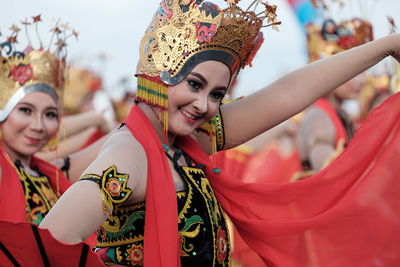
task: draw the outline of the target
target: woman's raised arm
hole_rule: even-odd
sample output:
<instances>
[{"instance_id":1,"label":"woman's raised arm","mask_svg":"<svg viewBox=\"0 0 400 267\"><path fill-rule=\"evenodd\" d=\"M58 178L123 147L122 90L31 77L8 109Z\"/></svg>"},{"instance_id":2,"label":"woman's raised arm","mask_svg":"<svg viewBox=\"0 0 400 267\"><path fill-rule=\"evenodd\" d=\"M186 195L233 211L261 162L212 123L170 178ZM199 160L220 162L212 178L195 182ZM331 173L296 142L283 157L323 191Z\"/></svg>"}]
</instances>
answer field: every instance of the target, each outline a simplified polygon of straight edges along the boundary
<instances>
[{"instance_id":1,"label":"woman's raised arm","mask_svg":"<svg viewBox=\"0 0 400 267\"><path fill-rule=\"evenodd\" d=\"M292 72L260 90L239 101L227 104L221 106L221 112L223 117L225 132L225 149L230 148L241 144L245 142L296 114L311 104L317 99L379 62L383 59L390 55L400 60L400 34L394 34L368 43L322 60L317 61Z\"/></svg>"}]
</instances>

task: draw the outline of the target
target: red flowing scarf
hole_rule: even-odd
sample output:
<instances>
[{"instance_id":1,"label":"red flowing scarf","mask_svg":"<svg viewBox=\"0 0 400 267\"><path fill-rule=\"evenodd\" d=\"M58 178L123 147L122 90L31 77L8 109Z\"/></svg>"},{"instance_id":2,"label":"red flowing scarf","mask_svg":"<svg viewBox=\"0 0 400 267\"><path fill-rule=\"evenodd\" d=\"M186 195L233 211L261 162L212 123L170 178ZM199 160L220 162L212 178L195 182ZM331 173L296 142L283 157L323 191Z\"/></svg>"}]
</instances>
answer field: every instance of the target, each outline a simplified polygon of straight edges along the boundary
<instances>
[{"instance_id":1,"label":"red flowing scarf","mask_svg":"<svg viewBox=\"0 0 400 267\"><path fill-rule=\"evenodd\" d=\"M1 179L0 186L0 220L15 222L26 222L27 219L25 194L18 174L15 168L9 160L2 144L0 144L1 148L0 155ZM46 175L49 179L50 184L53 190L57 195L58 191L61 195L71 184L70 181L66 178L60 170L51 164L35 157L32 157L31 165L32 167L37 166L42 173ZM58 172L58 179L56 179L56 172Z\"/></svg>"},{"instance_id":2,"label":"red flowing scarf","mask_svg":"<svg viewBox=\"0 0 400 267\"><path fill-rule=\"evenodd\" d=\"M215 172L213 163L197 143L190 137L178 138L177 143L194 161L206 165L206 174L220 203L247 244L256 251L268 266L355 266L397 266L400 261L400 182L398 178L400 171L398 160L400 156L400 94L396 94L388 99L367 118L343 153L329 166L310 178L287 184L244 183L221 172ZM160 266L179 267L179 247L177 223L178 218L176 194L170 169L160 141L146 115L135 104L125 122L136 138L145 149L148 163L148 176L146 198L146 209L144 247L144 262L147 267Z\"/></svg>"}]
</instances>

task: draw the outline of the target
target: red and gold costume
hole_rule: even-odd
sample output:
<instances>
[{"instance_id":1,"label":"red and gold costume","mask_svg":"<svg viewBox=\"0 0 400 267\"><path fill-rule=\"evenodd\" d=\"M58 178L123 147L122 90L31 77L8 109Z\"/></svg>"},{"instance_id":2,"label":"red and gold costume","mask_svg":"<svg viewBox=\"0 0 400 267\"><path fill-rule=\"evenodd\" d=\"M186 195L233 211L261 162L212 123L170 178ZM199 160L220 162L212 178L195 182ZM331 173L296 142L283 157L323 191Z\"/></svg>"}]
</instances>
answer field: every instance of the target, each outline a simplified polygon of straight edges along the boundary
<instances>
[{"instance_id":1,"label":"red and gold costume","mask_svg":"<svg viewBox=\"0 0 400 267\"><path fill-rule=\"evenodd\" d=\"M41 175L37 177L30 175L21 167L11 162L2 145L0 156L1 175L0 190L0 220L16 222L21 222L25 221L32 222L39 225L41 221L58 199L63 192L71 185L70 181L66 179L61 171L49 163L34 157L31 162L31 168L37 170Z\"/></svg>"},{"instance_id":2,"label":"red and gold costume","mask_svg":"<svg viewBox=\"0 0 400 267\"><path fill-rule=\"evenodd\" d=\"M19 101L32 92L43 92L51 96L58 105L61 99L65 73L65 60L64 53L66 37L61 37L65 31L58 22L53 29L54 35L58 36L58 41L54 52L44 48L42 44L39 50L34 50L30 42L23 52L15 50L19 28L13 24L11 37L0 45L1 60L0 71L0 122L4 121ZM60 196L68 187L70 183L58 169L50 164L32 156L30 167L36 172L37 176L30 175L18 161L12 162L5 149L1 138L0 151L1 182L0 187L0 219L15 222L22 222L26 221L39 224ZM31 24L36 26L41 20L40 15L33 18L33 23L26 21L22 23L27 27Z\"/></svg>"},{"instance_id":3,"label":"red and gold costume","mask_svg":"<svg viewBox=\"0 0 400 267\"><path fill-rule=\"evenodd\" d=\"M377 260L389 266L395 265L400 260L398 247L400 226L398 209L400 202L397 197L400 192L400 187L396 186L398 167L396 154L399 154L400 141L399 137L400 95L397 94L388 99L385 104L372 113L358 131L344 153L334 162L322 171L312 177L292 183L280 185L264 183L245 183L217 171L214 164L191 137L181 137L177 144L195 163L205 165L205 173L220 204L232 221L247 244L270 266L305 266L311 264L318 266L350 266L355 262L362 266L368 266ZM163 147L151 124L145 115L134 108L131 115L126 122L133 134L145 149L149 164L148 186L146 198L145 237L144 258L148 254L150 264L156 265L162 263L168 266L177 266L176 259L179 254L177 218L178 214L175 188ZM376 127L380 128L380 132L374 131Z\"/></svg>"}]
</instances>

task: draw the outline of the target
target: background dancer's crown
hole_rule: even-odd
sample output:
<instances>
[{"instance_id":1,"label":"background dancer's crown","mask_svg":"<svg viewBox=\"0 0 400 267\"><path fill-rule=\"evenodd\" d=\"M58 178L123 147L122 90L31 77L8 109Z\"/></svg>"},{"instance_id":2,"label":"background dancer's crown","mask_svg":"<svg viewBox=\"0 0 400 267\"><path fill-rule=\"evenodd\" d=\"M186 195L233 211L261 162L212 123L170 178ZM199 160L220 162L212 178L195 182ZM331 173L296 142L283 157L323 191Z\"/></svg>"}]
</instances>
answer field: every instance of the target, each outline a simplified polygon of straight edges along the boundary
<instances>
[{"instance_id":1,"label":"background dancer's crown","mask_svg":"<svg viewBox=\"0 0 400 267\"><path fill-rule=\"evenodd\" d=\"M373 40L373 29L371 23L367 20L360 17L355 17L349 20L342 20L338 25L331 17L331 15L324 14L325 19L321 25L312 23L306 26L307 36L307 45L310 62L333 55L351 48L355 47ZM310 0L316 9L317 7L321 13L329 13L332 7L337 6L342 10L346 5L344 1L338 0L333 0L329 1L323 0ZM365 11L369 9L367 1L360 3L360 9ZM367 14L362 14L364 18Z\"/></svg>"},{"instance_id":2,"label":"background dancer's crown","mask_svg":"<svg viewBox=\"0 0 400 267\"><path fill-rule=\"evenodd\" d=\"M332 19L326 19L322 25L312 24L307 25L306 29L307 31L307 45L310 62L333 55L346 50L360 45L373 40L373 31L372 26L368 21L358 18L353 18L353 19L336 24Z\"/></svg>"},{"instance_id":3,"label":"background dancer's crown","mask_svg":"<svg viewBox=\"0 0 400 267\"><path fill-rule=\"evenodd\" d=\"M75 114L81 112L81 109L88 97L95 92L103 88L102 78L97 74L93 71L83 68L77 66L69 65L68 72L68 78L66 80L63 92L63 112L66 114Z\"/></svg>"},{"instance_id":4,"label":"background dancer's crown","mask_svg":"<svg viewBox=\"0 0 400 267\"><path fill-rule=\"evenodd\" d=\"M0 43L0 121L3 121L8 115L11 110L20 99L26 95L27 91L38 91L49 90L51 87L59 100L62 94L65 72L66 40L71 36L77 37L78 33L70 29L68 24L62 24L58 21L55 26L51 29L52 35L48 47L44 47L42 42L38 33L38 23L41 22L41 16L39 15L32 18L32 22L26 19L21 23L25 29L28 41L28 44L22 52L18 51L15 47L18 42L17 36L21 30L18 26L12 24L11 31L11 35L7 37L5 42ZM36 32L40 45L38 49L33 48L28 32L28 28L35 27ZM13 101L9 100L13 97Z\"/></svg>"}]
</instances>

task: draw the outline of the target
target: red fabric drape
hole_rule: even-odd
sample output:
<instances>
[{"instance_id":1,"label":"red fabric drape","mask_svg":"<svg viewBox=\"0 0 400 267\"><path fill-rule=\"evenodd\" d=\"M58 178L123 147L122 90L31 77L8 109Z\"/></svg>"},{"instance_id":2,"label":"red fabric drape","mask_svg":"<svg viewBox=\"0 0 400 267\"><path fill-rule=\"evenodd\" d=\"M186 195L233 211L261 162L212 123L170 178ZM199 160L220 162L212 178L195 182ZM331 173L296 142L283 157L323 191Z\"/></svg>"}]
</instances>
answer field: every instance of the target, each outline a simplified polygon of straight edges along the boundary
<instances>
[{"instance_id":1,"label":"red fabric drape","mask_svg":"<svg viewBox=\"0 0 400 267\"><path fill-rule=\"evenodd\" d=\"M237 179L243 179L243 176L246 171L247 164L251 157L251 152L243 149L234 148L234 149L227 150L221 151L210 157L216 161L220 169L224 171L233 177Z\"/></svg>"},{"instance_id":2,"label":"red fabric drape","mask_svg":"<svg viewBox=\"0 0 400 267\"><path fill-rule=\"evenodd\" d=\"M105 267L100 258L92 251L83 249L84 244L82 242L74 245L63 243L55 239L47 229L39 228L32 223L22 222L14 223L0 220L0 243L9 253L15 260L16 264L12 263L9 256L4 253L4 250L0 250L0 267L7 267L17 266L24 267L41 267L45 266L67 267L76 266L99 267ZM44 252L48 261L46 265L41 252ZM40 244L34 233L34 229L40 237ZM40 250L40 245L42 245L43 251Z\"/></svg>"},{"instance_id":3,"label":"red fabric drape","mask_svg":"<svg viewBox=\"0 0 400 267\"><path fill-rule=\"evenodd\" d=\"M25 196L19 176L14 167L7 159L6 153L1 143L0 145L0 163L1 171L0 194L0 220L15 222L26 222L27 215L26 212L26 203ZM40 171L49 177L50 184L54 192L57 194L57 189L58 187L61 194L72 184L63 174L59 169L47 162L32 156L31 167L38 166ZM58 172L58 183L56 177L56 172Z\"/></svg>"},{"instance_id":4,"label":"red fabric drape","mask_svg":"<svg viewBox=\"0 0 400 267\"><path fill-rule=\"evenodd\" d=\"M12 222L14 223L27 222L26 205L25 194L20 179L16 170L7 159L6 153L2 144L0 144L0 163L1 171L0 194L0 220ZM42 173L46 175L49 179L50 184L53 190L59 198L64 193L72 183L63 175L62 171L53 165L36 157L32 157L31 163L31 167L37 166ZM96 245L97 241L96 237L96 233L94 233L84 242L93 247ZM0 236L2 231L6 231L4 229L0 229ZM58 172L58 178L57 180L56 172ZM59 191L60 195L57 195Z\"/></svg>"},{"instance_id":5,"label":"red fabric drape","mask_svg":"<svg viewBox=\"0 0 400 267\"><path fill-rule=\"evenodd\" d=\"M178 239L178 212L175 188L172 175L170 169L163 147L151 123L141 109L135 104L124 122L138 141L142 145L145 150L147 158L147 173L146 206L144 238L144 266L153 267L165 267L180 266L179 248Z\"/></svg>"},{"instance_id":6,"label":"red fabric drape","mask_svg":"<svg viewBox=\"0 0 400 267\"><path fill-rule=\"evenodd\" d=\"M206 165L206 174L219 201L248 245L259 254L269 266L365 266L397 266L400 261L400 183L397 177L400 170L400 166L397 161L400 157L400 94L396 94L388 99L382 106L374 110L358 131L344 152L329 166L310 178L287 184L253 183L244 183L223 173L214 172L213 163L194 140L189 137L183 137L177 140L178 145L196 162ZM176 197L171 173L159 140L146 115L135 105L126 122L132 126L138 127L137 131L129 128L145 149L149 166L148 183L146 197L145 262L146 266L178 266L178 250ZM146 239L151 233L153 239Z\"/></svg>"},{"instance_id":7,"label":"red fabric drape","mask_svg":"<svg viewBox=\"0 0 400 267\"><path fill-rule=\"evenodd\" d=\"M245 171L242 178L242 181L247 182L255 182L276 183L281 184L290 182L293 175L297 172L301 171L301 162L300 157L296 149L286 155L281 150L278 143L270 145L260 152L251 157L247 164Z\"/></svg>"},{"instance_id":8,"label":"red fabric drape","mask_svg":"<svg viewBox=\"0 0 400 267\"><path fill-rule=\"evenodd\" d=\"M295 150L287 154L282 152L278 144L274 143L269 145L260 152L250 157L246 164L243 174L240 178L245 183L253 182L262 183L271 183L282 184L290 182L295 173L301 171L301 161L298 152ZM233 246L232 257L244 267L263 267L266 265L263 261L244 241L235 227L233 227ZM219 166L220 161L218 161Z\"/></svg>"}]
</instances>

